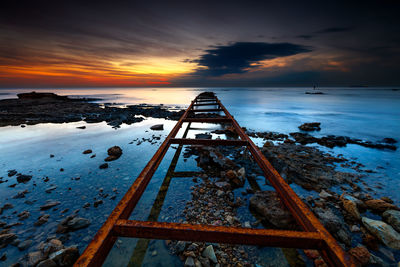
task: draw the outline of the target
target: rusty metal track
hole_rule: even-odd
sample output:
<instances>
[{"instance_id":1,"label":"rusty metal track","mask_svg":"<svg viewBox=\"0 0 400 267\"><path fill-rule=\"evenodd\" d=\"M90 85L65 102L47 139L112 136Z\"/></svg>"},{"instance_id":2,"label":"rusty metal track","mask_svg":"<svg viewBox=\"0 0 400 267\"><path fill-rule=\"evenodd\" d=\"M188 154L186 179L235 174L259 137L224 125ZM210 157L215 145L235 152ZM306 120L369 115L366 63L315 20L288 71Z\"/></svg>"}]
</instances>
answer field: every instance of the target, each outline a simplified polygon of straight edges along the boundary
<instances>
[{"instance_id":1,"label":"rusty metal track","mask_svg":"<svg viewBox=\"0 0 400 267\"><path fill-rule=\"evenodd\" d=\"M244 131L233 117L216 97L198 95L192 102L170 133L113 211L75 264L75 266L99 266L103 263L117 238L121 236L126 237L181 240L254 245L308 249L318 249L327 264L331 266L354 266L348 254L344 252L336 241L278 173ZM127 220L138 202L153 175L171 144L188 145L200 145L217 146L221 145L238 146L246 146L266 177L274 188L303 231L293 231L231 227L160 222ZM201 139L185 139L187 130L182 138L175 138L184 122L219 123L231 123L241 140ZM193 108L199 106L218 106L217 110L224 112L225 117L199 118L189 118L189 114L202 110ZM183 172L184 177L191 172ZM212 101L214 103L203 103ZM170 173L174 173L173 168Z\"/></svg>"}]
</instances>

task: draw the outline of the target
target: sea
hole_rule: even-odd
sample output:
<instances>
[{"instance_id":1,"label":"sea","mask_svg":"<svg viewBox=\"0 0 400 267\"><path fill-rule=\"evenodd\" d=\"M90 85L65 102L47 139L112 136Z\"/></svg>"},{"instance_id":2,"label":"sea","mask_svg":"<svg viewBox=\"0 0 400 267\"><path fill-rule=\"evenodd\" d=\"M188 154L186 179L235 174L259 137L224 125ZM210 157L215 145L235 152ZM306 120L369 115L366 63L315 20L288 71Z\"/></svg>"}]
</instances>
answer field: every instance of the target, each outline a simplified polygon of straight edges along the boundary
<instances>
[{"instance_id":1,"label":"sea","mask_svg":"<svg viewBox=\"0 0 400 267\"><path fill-rule=\"evenodd\" d=\"M12 244L0 250L0 256L6 253L7 259L0 264L6 266L19 261L22 256L37 249L39 244L53 237L61 238L54 232L58 224L67 216L74 213L91 221L90 227L69 233L62 240L65 246L77 245L81 253L161 144L177 121L147 118L141 122L114 128L104 123L93 123L79 122L54 124L50 123L32 125L0 127L0 177L8 181L0 184L0 207L9 202L14 207L3 211L0 220L8 224L23 223L12 227L20 240L32 240L32 245L22 252ZM324 94L304 94L313 89L304 87L287 88L281 87L262 88L124 88L0 89L0 99L14 98L20 92L52 92L62 95L95 98L94 102L123 107L132 104L162 104L172 109L186 108L199 93L213 90L241 126L253 131L269 131L288 134L299 131L298 126L307 122L321 122L321 131L310 133L317 137L329 135L347 136L367 141L377 142L389 137L399 141L396 145L400 147L400 89L396 87L322 87L317 89ZM372 197L389 197L400 207L400 148L396 151L368 148L352 144L331 149L311 144L335 156L339 155L362 164L370 171L362 178L373 190L369 192ZM118 238L103 266L131 266L139 258L143 266L183 266L182 261L170 253L164 241L158 240L138 243L137 239ZM183 221L182 212L186 203L191 197L190 191L195 182L191 179L172 179L158 216L159 221ZM175 152L172 146L168 151L131 216L132 219L146 220L157 198L159 190ZM260 253L258 266L290 266L283 251L278 248L250 248L249 251ZM122 157L110 163L109 169L98 169L107 155L107 149L115 144L123 149ZM180 171L199 171L194 157L187 158L179 157L176 169ZM18 184L15 177L8 177L8 169L34 176L27 184ZM220 126L192 124L197 130L190 131L188 137L194 137L195 133L210 132ZM242 222L253 222L257 219L245 208L241 207L239 217ZM295 185L290 185L300 197L317 196L317 192L305 190ZM43 211L39 208L48 201L61 201L57 208ZM49 221L41 226L32 225L42 214L50 214ZM17 214L27 209L31 213L28 219L19 222ZM149 129L153 124L163 124L165 130L154 132ZM13 198L18 192L28 191L23 198ZM132 253L145 243L146 249L141 253ZM261 176L257 178L264 188L268 188ZM254 137L254 142L262 147L263 141ZM94 152L89 155L81 153L89 148ZM94 207L93 202L102 200L98 207ZM82 208L86 203L90 203L90 207ZM395 253L396 261L400 260L399 255ZM240 191L234 193L240 195Z\"/></svg>"}]
</instances>

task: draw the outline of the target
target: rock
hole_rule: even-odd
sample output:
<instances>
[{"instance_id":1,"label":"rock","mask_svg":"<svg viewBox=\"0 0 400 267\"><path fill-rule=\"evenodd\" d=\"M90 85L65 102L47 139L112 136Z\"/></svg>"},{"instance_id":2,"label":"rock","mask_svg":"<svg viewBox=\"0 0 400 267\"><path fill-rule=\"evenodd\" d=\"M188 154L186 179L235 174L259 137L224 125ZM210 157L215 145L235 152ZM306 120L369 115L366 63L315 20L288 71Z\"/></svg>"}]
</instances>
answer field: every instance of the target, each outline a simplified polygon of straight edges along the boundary
<instances>
[{"instance_id":1,"label":"rock","mask_svg":"<svg viewBox=\"0 0 400 267\"><path fill-rule=\"evenodd\" d=\"M108 152L107 150L109 156L104 160L106 161L112 161L118 159L122 154L122 149L118 146L114 146L110 148L109 147Z\"/></svg>"},{"instance_id":2,"label":"rock","mask_svg":"<svg viewBox=\"0 0 400 267\"><path fill-rule=\"evenodd\" d=\"M46 259L46 260L40 262L36 267L58 267L58 266L54 261L50 259Z\"/></svg>"},{"instance_id":3,"label":"rock","mask_svg":"<svg viewBox=\"0 0 400 267\"><path fill-rule=\"evenodd\" d=\"M20 243L19 242L18 249L21 251L26 250L31 245L33 241L31 240L26 240L24 241Z\"/></svg>"},{"instance_id":4,"label":"rock","mask_svg":"<svg viewBox=\"0 0 400 267\"><path fill-rule=\"evenodd\" d=\"M50 217L50 215L48 214L44 214L43 216L42 214L34 224L35 226L39 226L42 225L47 222Z\"/></svg>"},{"instance_id":5,"label":"rock","mask_svg":"<svg viewBox=\"0 0 400 267\"><path fill-rule=\"evenodd\" d=\"M182 253L185 249L187 244L187 242L182 241L178 241L176 244L176 249L178 253Z\"/></svg>"},{"instance_id":6,"label":"rock","mask_svg":"<svg viewBox=\"0 0 400 267\"><path fill-rule=\"evenodd\" d=\"M65 170L62 168L60 168L60 172L63 172Z\"/></svg>"},{"instance_id":7,"label":"rock","mask_svg":"<svg viewBox=\"0 0 400 267\"><path fill-rule=\"evenodd\" d=\"M384 138L382 141L382 142L390 144L394 144L398 142L394 139L392 138Z\"/></svg>"},{"instance_id":8,"label":"rock","mask_svg":"<svg viewBox=\"0 0 400 267\"><path fill-rule=\"evenodd\" d=\"M35 252L31 252L26 255L26 265L29 266L35 266L40 262L45 259L44 256L41 251L33 251Z\"/></svg>"},{"instance_id":9,"label":"rock","mask_svg":"<svg viewBox=\"0 0 400 267\"><path fill-rule=\"evenodd\" d=\"M0 261L6 261L7 259L7 254L4 252L0 257Z\"/></svg>"},{"instance_id":10,"label":"rock","mask_svg":"<svg viewBox=\"0 0 400 267\"><path fill-rule=\"evenodd\" d=\"M27 219L30 215L29 211L26 210L17 215L19 218L19 220L23 220Z\"/></svg>"},{"instance_id":11,"label":"rock","mask_svg":"<svg viewBox=\"0 0 400 267\"><path fill-rule=\"evenodd\" d=\"M48 257L50 254L60 250L64 248L64 247L61 241L57 239L51 239L49 242L45 243L39 247L45 256Z\"/></svg>"},{"instance_id":12,"label":"rock","mask_svg":"<svg viewBox=\"0 0 400 267\"><path fill-rule=\"evenodd\" d=\"M58 186L52 186L48 188L44 191L47 193L51 193L51 191L55 190L57 187Z\"/></svg>"},{"instance_id":13,"label":"rock","mask_svg":"<svg viewBox=\"0 0 400 267\"><path fill-rule=\"evenodd\" d=\"M203 267L209 267L211 266L210 261L208 258L200 256L199 259L200 262Z\"/></svg>"},{"instance_id":14,"label":"rock","mask_svg":"<svg viewBox=\"0 0 400 267\"><path fill-rule=\"evenodd\" d=\"M76 230L88 227L90 225L91 221L87 219L79 217L76 217L68 221L67 225L69 229L74 230Z\"/></svg>"},{"instance_id":15,"label":"rock","mask_svg":"<svg viewBox=\"0 0 400 267\"><path fill-rule=\"evenodd\" d=\"M368 264L370 260L371 255L367 248L366 248L363 246L360 246L350 249L348 253L352 256L358 266L364 266Z\"/></svg>"},{"instance_id":16,"label":"rock","mask_svg":"<svg viewBox=\"0 0 400 267\"><path fill-rule=\"evenodd\" d=\"M389 203L392 204L394 203L394 201L388 197L386 196L382 197L381 196L381 200L385 200L384 201Z\"/></svg>"},{"instance_id":17,"label":"rock","mask_svg":"<svg viewBox=\"0 0 400 267\"><path fill-rule=\"evenodd\" d=\"M101 204L103 204L103 200L98 200L94 202L93 206L96 208Z\"/></svg>"},{"instance_id":18,"label":"rock","mask_svg":"<svg viewBox=\"0 0 400 267\"><path fill-rule=\"evenodd\" d=\"M30 175L19 174L21 173L17 174L17 182L20 183L26 183L31 180L32 176Z\"/></svg>"},{"instance_id":19,"label":"rock","mask_svg":"<svg viewBox=\"0 0 400 267\"><path fill-rule=\"evenodd\" d=\"M216 264L218 261L217 259L212 245L207 246L203 251L202 254L203 257L207 258L211 261Z\"/></svg>"},{"instance_id":20,"label":"rock","mask_svg":"<svg viewBox=\"0 0 400 267\"><path fill-rule=\"evenodd\" d=\"M271 224L275 227L281 229L292 229L296 224L292 216L278 196L276 192L272 191L257 191L250 199L250 208L260 215L261 215L264 220Z\"/></svg>"},{"instance_id":21,"label":"rock","mask_svg":"<svg viewBox=\"0 0 400 267\"><path fill-rule=\"evenodd\" d=\"M108 163L104 163L100 165L99 168L100 169L105 169L109 167Z\"/></svg>"},{"instance_id":22,"label":"rock","mask_svg":"<svg viewBox=\"0 0 400 267\"><path fill-rule=\"evenodd\" d=\"M303 131L319 131L321 130L320 125L322 123L317 122L314 122L310 123L305 123L299 126L298 128Z\"/></svg>"},{"instance_id":23,"label":"rock","mask_svg":"<svg viewBox=\"0 0 400 267\"><path fill-rule=\"evenodd\" d=\"M79 127L75 127L78 129L86 129L86 126L77 126Z\"/></svg>"},{"instance_id":24,"label":"rock","mask_svg":"<svg viewBox=\"0 0 400 267\"><path fill-rule=\"evenodd\" d=\"M376 256L375 255L371 253L370 260L371 267L372 266L389 267L389 264L388 264L381 259L380 257Z\"/></svg>"},{"instance_id":25,"label":"rock","mask_svg":"<svg viewBox=\"0 0 400 267\"><path fill-rule=\"evenodd\" d=\"M58 266L72 266L80 256L79 251L76 246L72 246L72 247L65 248L51 254L50 253L49 259L53 260Z\"/></svg>"},{"instance_id":26,"label":"rock","mask_svg":"<svg viewBox=\"0 0 400 267\"><path fill-rule=\"evenodd\" d=\"M384 220L393 227L396 231L400 233L400 211L396 210L387 210L382 215Z\"/></svg>"},{"instance_id":27,"label":"rock","mask_svg":"<svg viewBox=\"0 0 400 267\"><path fill-rule=\"evenodd\" d=\"M83 150L82 154L88 154L92 153L92 150L90 149L88 149L84 151Z\"/></svg>"},{"instance_id":28,"label":"rock","mask_svg":"<svg viewBox=\"0 0 400 267\"><path fill-rule=\"evenodd\" d=\"M8 170L8 177L12 177L13 176L18 173L17 172L16 170Z\"/></svg>"},{"instance_id":29,"label":"rock","mask_svg":"<svg viewBox=\"0 0 400 267\"><path fill-rule=\"evenodd\" d=\"M342 242L350 246L351 244L351 235L350 231L344 226L346 225L343 219L338 215L336 215L340 213L339 211L333 208L321 209L323 208L315 208L314 211L321 222L326 228L329 232Z\"/></svg>"},{"instance_id":30,"label":"rock","mask_svg":"<svg viewBox=\"0 0 400 267\"><path fill-rule=\"evenodd\" d=\"M26 188L26 190L18 192L14 197L13 195L13 199L16 199L25 198L25 194L27 194L29 192Z\"/></svg>"},{"instance_id":31,"label":"rock","mask_svg":"<svg viewBox=\"0 0 400 267\"><path fill-rule=\"evenodd\" d=\"M151 126L150 129L153 130L163 130L163 124L158 124Z\"/></svg>"},{"instance_id":32,"label":"rock","mask_svg":"<svg viewBox=\"0 0 400 267\"><path fill-rule=\"evenodd\" d=\"M370 219L366 217L362 217L362 221L365 227L375 236L380 240L387 246L394 249L400 249L400 234L394 230L391 226L381 221L375 220Z\"/></svg>"},{"instance_id":33,"label":"rock","mask_svg":"<svg viewBox=\"0 0 400 267\"><path fill-rule=\"evenodd\" d=\"M62 203L58 201L50 201L46 204L41 206L40 209L43 210L47 210L51 208L60 204Z\"/></svg>"},{"instance_id":34,"label":"rock","mask_svg":"<svg viewBox=\"0 0 400 267\"><path fill-rule=\"evenodd\" d=\"M366 200L365 203L367 206L369 208L375 212L376 212L380 213L390 209L398 210L397 206L396 206L385 201L380 199L369 199L371 200Z\"/></svg>"},{"instance_id":35,"label":"rock","mask_svg":"<svg viewBox=\"0 0 400 267\"><path fill-rule=\"evenodd\" d=\"M52 154L50 154L50 158L54 158L54 155Z\"/></svg>"},{"instance_id":36,"label":"rock","mask_svg":"<svg viewBox=\"0 0 400 267\"><path fill-rule=\"evenodd\" d=\"M195 137L197 139L212 139L212 135L211 134L207 134L199 133L201 134L196 134Z\"/></svg>"},{"instance_id":37,"label":"rock","mask_svg":"<svg viewBox=\"0 0 400 267\"><path fill-rule=\"evenodd\" d=\"M96 154L93 154L89 157L92 158L96 157Z\"/></svg>"},{"instance_id":38,"label":"rock","mask_svg":"<svg viewBox=\"0 0 400 267\"><path fill-rule=\"evenodd\" d=\"M195 267L194 259L193 258L189 256L188 258L187 256L184 266L187 267Z\"/></svg>"},{"instance_id":39,"label":"rock","mask_svg":"<svg viewBox=\"0 0 400 267\"><path fill-rule=\"evenodd\" d=\"M216 182L215 185L216 187L221 189L224 190L229 190L231 187L229 183L225 182Z\"/></svg>"},{"instance_id":40,"label":"rock","mask_svg":"<svg viewBox=\"0 0 400 267\"><path fill-rule=\"evenodd\" d=\"M232 170L228 170L225 175L225 176L234 187L242 187L244 184L245 180L244 178L244 168L242 168L241 174L243 174L243 175L240 175L238 170L238 172Z\"/></svg>"},{"instance_id":41,"label":"rock","mask_svg":"<svg viewBox=\"0 0 400 267\"><path fill-rule=\"evenodd\" d=\"M17 238L16 234L12 233L3 233L5 234L0 234L0 249L4 248L5 247L12 242Z\"/></svg>"},{"instance_id":42,"label":"rock","mask_svg":"<svg viewBox=\"0 0 400 267\"><path fill-rule=\"evenodd\" d=\"M324 190L322 190L319 194L320 197L323 198L327 198L332 197L332 195Z\"/></svg>"},{"instance_id":43,"label":"rock","mask_svg":"<svg viewBox=\"0 0 400 267\"><path fill-rule=\"evenodd\" d=\"M355 201L354 198L343 197L345 196L343 194L340 199L341 199L343 207L354 219L359 220L361 219L361 217Z\"/></svg>"}]
</instances>

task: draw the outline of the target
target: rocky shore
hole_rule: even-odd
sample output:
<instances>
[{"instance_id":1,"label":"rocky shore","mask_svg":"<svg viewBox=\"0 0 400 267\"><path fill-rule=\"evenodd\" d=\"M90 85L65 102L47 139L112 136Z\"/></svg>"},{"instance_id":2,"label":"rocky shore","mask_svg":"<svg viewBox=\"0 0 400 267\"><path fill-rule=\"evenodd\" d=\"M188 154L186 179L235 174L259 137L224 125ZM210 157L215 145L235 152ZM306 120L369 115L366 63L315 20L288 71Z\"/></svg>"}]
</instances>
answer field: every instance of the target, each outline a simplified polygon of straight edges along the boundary
<instances>
[{"instance_id":1,"label":"rocky shore","mask_svg":"<svg viewBox=\"0 0 400 267\"><path fill-rule=\"evenodd\" d=\"M265 142L261 151L289 184L295 184L310 192L303 200L340 244L352 257L357 266L396 266L399 258L400 231L400 209L388 196L377 200L369 194L372 189L362 180L369 171L362 168L363 164L323 152L317 148L303 145L283 134L267 132L257 133L257 137L264 136ZM242 149L191 146L184 151L187 158L195 154L198 165L205 172L195 179L197 183L193 188L191 200L187 202L184 213L186 223L247 227L258 227L262 224L264 228L301 230L274 190L264 190L255 181L262 173L255 163L250 160L249 152ZM172 241L168 243L171 251L180 257L185 266L254 266L262 261L256 250L252 250L245 246ZM311 261L316 266L326 266L318 251L311 250L292 250L284 260L299 267ZM238 210L241 206L247 207L258 220L252 222L244 220ZM350 170L346 172L336 170L339 164ZM228 132L231 137L234 133L228 128L218 133Z\"/></svg>"},{"instance_id":2,"label":"rocky shore","mask_svg":"<svg viewBox=\"0 0 400 267\"><path fill-rule=\"evenodd\" d=\"M105 121L109 125L113 127L119 127L122 123L130 124L142 121L145 117L162 118L176 120L180 118L184 111L182 110L177 112L168 110L168 108L162 105L129 105L125 107L114 107L90 102L95 99L79 98L70 98L49 93L33 93L22 94L18 95L19 99L6 99L0 100L0 126L19 125L32 125L40 123L58 123L84 121L90 123L96 123Z\"/></svg>"}]
</instances>

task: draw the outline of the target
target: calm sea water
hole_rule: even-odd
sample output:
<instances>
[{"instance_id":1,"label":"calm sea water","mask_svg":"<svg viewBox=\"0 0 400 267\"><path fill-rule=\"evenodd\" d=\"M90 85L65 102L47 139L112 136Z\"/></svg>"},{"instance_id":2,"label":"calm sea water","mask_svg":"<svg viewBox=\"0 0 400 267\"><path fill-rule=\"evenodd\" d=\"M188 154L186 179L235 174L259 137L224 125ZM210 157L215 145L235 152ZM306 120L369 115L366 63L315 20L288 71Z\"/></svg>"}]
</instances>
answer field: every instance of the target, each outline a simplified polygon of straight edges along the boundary
<instances>
[{"instance_id":1,"label":"calm sea water","mask_svg":"<svg viewBox=\"0 0 400 267\"><path fill-rule=\"evenodd\" d=\"M32 216L21 225L13 227L21 240L31 239L35 242L27 251L21 252L15 247L9 246L0 252L6 251L8 258L5 264L13 263L26 252L34 251L37 244L53 233L59 221L79 208L79 216L91 219L92 223L89 228L71 233L66 245L77 244L82 251L156 150L176 122L159 119L147 119L142 122L131 125L123 125L117 131L104 123L88 124L84 122L30 125L24 128L13 126L0 128L0 176L10 181L0 184L0 203L12 203L15 207L2 213L0 220L10 223L19 221L13 211L29 210ZM241 125L251 130L287 133L298 131L298 126L305 122L321 122L322 130L314 135L343 135L376 142L390 136L400 142L400 91L389 88L321 88L323 95L307 95L308 88L217 88L213 90ZM400 150L394 151L380 150L351 145L333 149L320 148L333 154L341 154L365 165L376 172L367 175L364 179L374 190L371 194L378 197L389 196L400 206ZM105 88L101 89L38 89L34 91L50 91L65 95L102 98L98 102L123 105L144 103L186 107L197 94L208 89L200 88L137 88L133 89ZM190 198L190 188L194 183L189 179L173 179L159 217L159 221L177 221L186 201ZM146 219L157 194L175 150L170 148L133 215L135 218ZM173 265L181 262L175 258L168 256L168 252L161 241L152 241L143 262L146 267L166 263ZM108 265L126 265L136 243L121 238L112 253L115 257L109 260ZM110 163L110 169L102 170L98 168L106 156L108 147L119 145L124 150L121 158ZM33 179L26 184L18 184L14 189L8 186L17 182L14 177L8 178L7 173L10 168L22 173L33 175ZM192 157L185 162L180 158L177 170L197 170L196 163ZM61 201L58 210L40 211L39 207L50 199ZM152 133L162 139L154 144L145 141L139 145L129 143L133 140L151 137ZM32 226L37 218L43 213L51 214L49 222L39 227ZM16 93L33 90L5 90L0 90L0 99L15 97ZM82 209L83 205L100 199L104 202L97 208ZM149 126L163 122L165 131L149 132ZM11 199L16 193L26 188L29 192L24 199ZM248 221L256 220L243 209L242 219ZM81 154L85 149L92 149L96 158ZM58 188L50 193L45 192L46 188L54 185ZM306 195L311 193L295 188L299 195ZM278 259L279 249L269 253ZM43 177L50 177L48 182L43 181ZM85 125L85 130L75 128ZM34 202L27 205L26 199ZM158 255L151 256L155 249ZM68 207L68 212L60 213ZM109 198L116 194L115 200ZM264 267L269 264L260 262Z\"/></svg>"}]
</instances>

